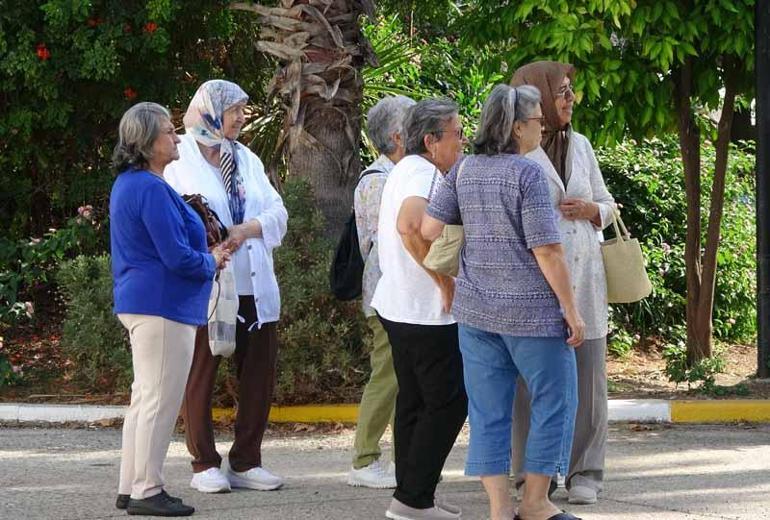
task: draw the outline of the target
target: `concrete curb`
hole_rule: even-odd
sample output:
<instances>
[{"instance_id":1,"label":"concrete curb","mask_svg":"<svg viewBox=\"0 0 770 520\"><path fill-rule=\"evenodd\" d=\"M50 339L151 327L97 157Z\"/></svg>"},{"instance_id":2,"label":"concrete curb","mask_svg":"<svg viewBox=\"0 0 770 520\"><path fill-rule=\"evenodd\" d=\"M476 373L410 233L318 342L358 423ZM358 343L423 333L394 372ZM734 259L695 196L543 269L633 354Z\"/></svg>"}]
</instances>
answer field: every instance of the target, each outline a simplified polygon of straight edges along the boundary
<instances>
[{"instance_id":1,"label":"concrete curb","mask_svg":"<svg viewBox=\"0 0 770 520\"><path fill-rule=\"evenodd\" d=\"M770 422L770 400L696 400L612 399L609 403L609 421L614 422L706 423L733 422ZM20 403L0 403L0 423L43 423L92 422L122 418L126 408L121 406L28 404ZM273 406L269 418L272 423L317 423L330 422L353 423L357 422L358 404L340 404L333 405ZM234 420L234 409L213 409L213 418L218 421Z\"/></svg>"}]
</instances>

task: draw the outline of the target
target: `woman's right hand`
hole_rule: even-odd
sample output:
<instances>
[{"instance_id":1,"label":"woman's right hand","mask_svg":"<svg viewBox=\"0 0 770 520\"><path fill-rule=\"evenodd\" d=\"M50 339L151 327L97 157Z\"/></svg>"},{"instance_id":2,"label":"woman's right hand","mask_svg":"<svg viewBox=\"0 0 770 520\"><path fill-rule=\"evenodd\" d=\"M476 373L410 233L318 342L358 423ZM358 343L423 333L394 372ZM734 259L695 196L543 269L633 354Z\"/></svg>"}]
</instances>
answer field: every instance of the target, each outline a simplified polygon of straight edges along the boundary
<instances>
[{"instance_id":1,"label":"woman's right hand","mask_svg":"<svg viewBox=\"0 0 770 520\"><path fill-rule=\"evenodd\" d=\"M219 270L223 269L226 265L230 258L231 254L230 250L226 248L225 244L220 244L212 249L211 253L214 257L217 268Z\"/></svg>"},{"instance_id":2,"label":"woman's right hand","mask_svg":"<svg viewBox=\"0 0 770 520\"><path fill-rule=\"evenodd\" d=\"M565 320L567 323L568 329L570 334L567 340L568 344L574 347L580 346L584 342L585 327L585 323L577 310L573 308L572 310L565 312Z\"/></svg>"}]
</instances>

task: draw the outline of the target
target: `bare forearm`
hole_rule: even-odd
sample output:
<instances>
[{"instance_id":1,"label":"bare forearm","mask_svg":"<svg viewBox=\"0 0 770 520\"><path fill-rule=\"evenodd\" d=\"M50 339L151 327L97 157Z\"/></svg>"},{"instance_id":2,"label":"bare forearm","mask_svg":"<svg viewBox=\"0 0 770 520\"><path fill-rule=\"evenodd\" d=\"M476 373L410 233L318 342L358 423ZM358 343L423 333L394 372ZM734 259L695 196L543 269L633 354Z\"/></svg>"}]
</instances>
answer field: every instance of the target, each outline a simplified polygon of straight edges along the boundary
<instances>
[{"instance_id":1,"label":"bare forearm","mask_svg":"<svg viewBox=\"0 0 770 520\"><path fill-rule=\"evenodd\" d=\"M440 288L451 281L451 277L446 276L426 268L422 264L430 249L431 242L424 239L418 231L414 233L401 234L402 241L407 251L434 281Z\"/></svg>"},{"instance_id":2,"label":"bare forearm","mask_svg":"<svg viewBox=\"0 0 770 520\"><path fill-rule=\"evenodd\" d=\"M571 285L570 275L562 252L561 245L557 247L549 247L548 250L535 253L536 260L547 281L554 292L561 306L565 312L571 312L575 310L574 294Z\"/></svg>"}]
</instances>

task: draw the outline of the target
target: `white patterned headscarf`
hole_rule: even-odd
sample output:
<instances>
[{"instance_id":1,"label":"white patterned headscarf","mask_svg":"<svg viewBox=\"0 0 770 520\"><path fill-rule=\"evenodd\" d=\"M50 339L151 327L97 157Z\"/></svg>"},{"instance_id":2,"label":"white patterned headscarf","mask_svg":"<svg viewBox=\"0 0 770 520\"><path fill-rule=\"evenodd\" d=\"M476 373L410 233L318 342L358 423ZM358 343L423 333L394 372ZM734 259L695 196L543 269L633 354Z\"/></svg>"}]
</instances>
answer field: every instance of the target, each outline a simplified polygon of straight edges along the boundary
<instances>
[{"instance_id":1,"label":"white patterned headscarf","mask_svg":"<svg viewBox=\"0 0 770 520\"><path fill-rule=\"evenodd\" d=\"M233 220L237 225L243 221L243 208L244 202L238 188L240 177L237 170L237 162L235 152L235 141L226 138L223 127L224 112L236 105L246 103L249 96L235 83L224 80L211 80L204 83L198 88L190 103L183 119L186 132L193 136L199 144L209 147L220 147L220 169L222 177L229 200Z\"/></svg>"}]
</instances>

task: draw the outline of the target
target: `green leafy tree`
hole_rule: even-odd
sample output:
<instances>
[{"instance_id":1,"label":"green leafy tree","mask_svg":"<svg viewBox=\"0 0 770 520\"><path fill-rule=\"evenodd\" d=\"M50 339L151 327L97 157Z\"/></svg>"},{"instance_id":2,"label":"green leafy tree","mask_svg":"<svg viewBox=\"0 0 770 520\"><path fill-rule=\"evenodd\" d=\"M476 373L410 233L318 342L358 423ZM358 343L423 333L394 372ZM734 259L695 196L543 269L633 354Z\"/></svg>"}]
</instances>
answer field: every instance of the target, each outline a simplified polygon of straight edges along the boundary
<instances>
[{"instance_id":1,"label":"green leafy tree","mask_svg":"<svg viewBox=\"0 0 770 520\"><path fill-rule=\"evenodd\" d=\"M109 162L120 116L133 102L156 101L178 111L183 110L199 83L216 76L240 81L250 93L259 94L264 75L257 74L265 62L251 47L251 41L238 39L238 25L222 0L49 0L4 2L0 14L0 200L0 230L14 237L43 234L48 228L62 223L77 207L90 202L103 211L112 177Z\"/></svg>"},{"instance_id":2,"label":"green leafy tree","mask_svg":"<svg viewBox=\"0 0 770 520\"><path fill-rule=\"evenodd\" d=\"M684 187L687 197L687 233L685 241L687 300L686 306L688 361L692 363L711 355L712 316L721 222L723 213L726 169L733 116L739 95L750 95L753 65L753 0L615 0L523 0L518 2L470 1L458 23L468 44L498 48L498 62L510 70L538 58L571 62L580 70L575 85L580 103L574 126L598 144L610 143L625 135L640 136L660 135L673 130L678 132L684 172ZM713 183L709 194L701 188L701 139L712 139L716 148ZM717 125L709 121L708 113L722 109Z\"/></svg>"}]
</instances>

